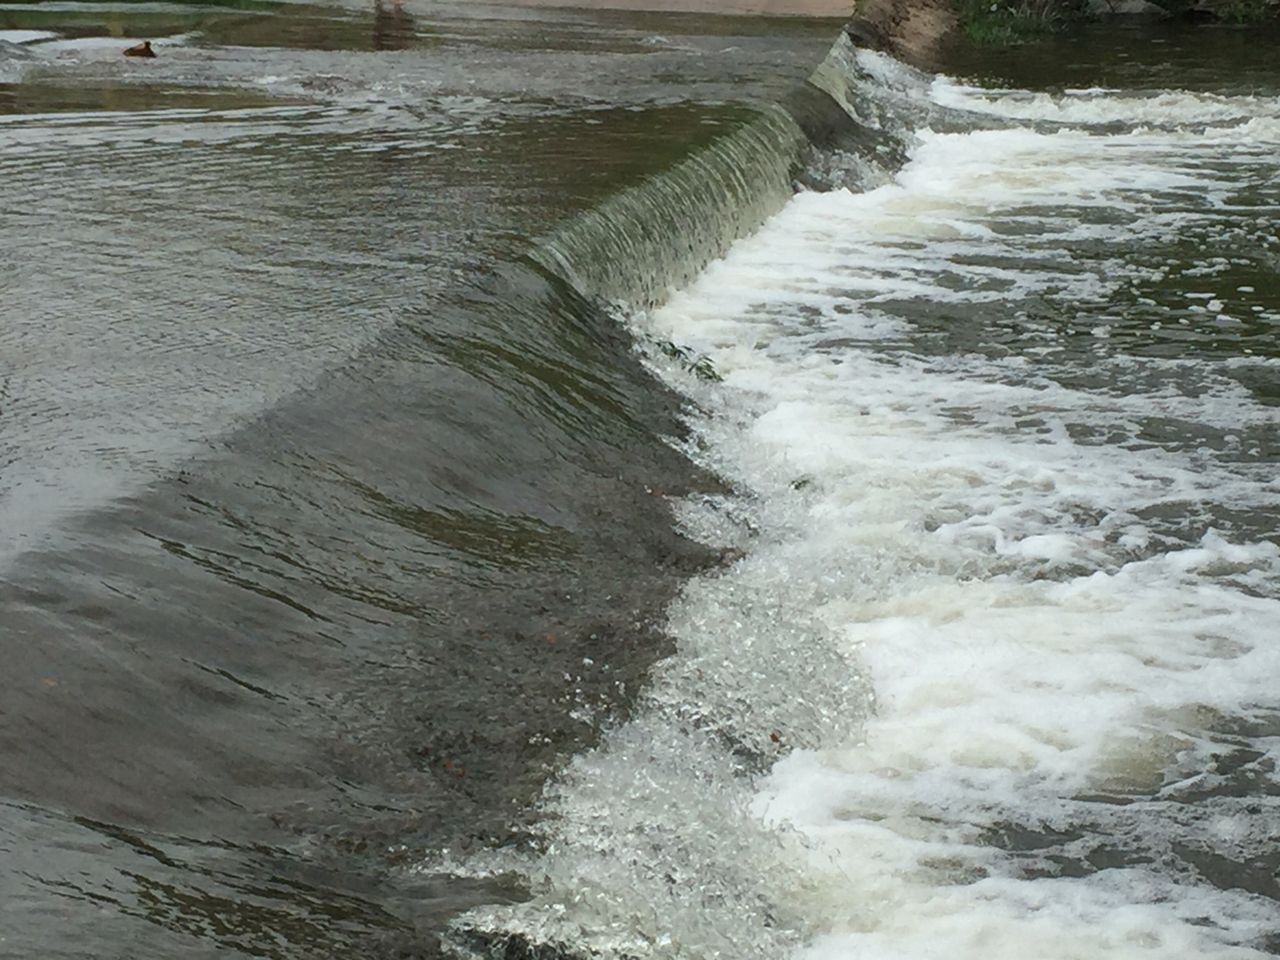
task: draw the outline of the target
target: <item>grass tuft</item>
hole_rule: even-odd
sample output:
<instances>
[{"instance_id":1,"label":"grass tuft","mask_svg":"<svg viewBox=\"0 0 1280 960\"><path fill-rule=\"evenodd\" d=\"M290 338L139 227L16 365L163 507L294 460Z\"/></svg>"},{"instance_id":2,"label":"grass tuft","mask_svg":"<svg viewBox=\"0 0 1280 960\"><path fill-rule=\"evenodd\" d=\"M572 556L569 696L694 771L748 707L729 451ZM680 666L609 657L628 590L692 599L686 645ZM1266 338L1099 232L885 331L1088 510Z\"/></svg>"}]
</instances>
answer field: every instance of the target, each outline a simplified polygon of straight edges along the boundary
<instances>
[{"instance_id":1,"label":"grass tuft","mask_svg":"<svg viewBox=\"0 0 1280 960\"><path fill-rule=\"evenodd\" d=\"M1038 39L1088 18L1089 14L1087 0L957 0L959 19L963 30L972 41L981 46L1006 46ZM1267 2L1267 0L1238 0L1238 2Z\"/></svg>"},{"instance_id":2,"label":"grass tuft","mask_svg":"<svg viewBox=\"0 0 1280 960\"><path fill-rule=\"evenodd\" d=\"M1221 22L1241 24L1259 23L1264 21L1276 19L1280 14L1280 2L1276 0L1152 0L1175 16L1202 16Z\"/></svg>"}]
</instances>

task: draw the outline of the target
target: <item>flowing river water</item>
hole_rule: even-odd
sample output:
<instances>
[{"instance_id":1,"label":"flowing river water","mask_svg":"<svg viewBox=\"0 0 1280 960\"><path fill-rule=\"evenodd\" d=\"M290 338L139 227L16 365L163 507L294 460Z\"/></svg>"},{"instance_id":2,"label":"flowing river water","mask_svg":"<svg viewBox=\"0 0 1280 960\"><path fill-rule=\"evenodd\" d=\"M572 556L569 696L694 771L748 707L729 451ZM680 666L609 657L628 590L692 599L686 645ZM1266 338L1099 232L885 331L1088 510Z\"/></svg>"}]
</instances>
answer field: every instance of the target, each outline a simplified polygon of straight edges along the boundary
<instances>
[{"instance_id":1,"label":"flowing river water","mask_svg":"<svg viewBox=\"0 0 1280 960\"><path fill-rule=\"evenodd\" d=\"M372 9L254 3L236 6L0 5L0 787L0 957L170 957L1049 958L1262 957L1280 952L1280 742L1279 349L1280 79L1259 30L1103 30L954 63L932 76L848 46L833 23L381 3ZM139 35L162 37L155 62L126 62L118 52Z\"/></svg>"}]
</instances>

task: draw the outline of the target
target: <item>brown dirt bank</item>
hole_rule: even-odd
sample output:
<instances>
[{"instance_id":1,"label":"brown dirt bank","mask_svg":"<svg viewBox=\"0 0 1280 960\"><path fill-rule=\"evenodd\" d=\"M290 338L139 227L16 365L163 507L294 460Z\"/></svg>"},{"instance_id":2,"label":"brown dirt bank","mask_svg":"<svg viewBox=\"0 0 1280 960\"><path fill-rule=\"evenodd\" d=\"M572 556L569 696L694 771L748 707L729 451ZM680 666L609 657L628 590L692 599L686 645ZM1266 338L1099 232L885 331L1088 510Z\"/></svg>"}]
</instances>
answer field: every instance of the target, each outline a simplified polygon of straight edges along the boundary
<instances>
[{"instance_id":1,"label":"brown dirt bank","mask_svg":"<svg viewBox=\"0 0 1280 960\"><path fill-rule=\"evenodd\" d=\"M952 0L859 0L849 25L849 33L855 43L886 50L902 60L921 66L928 66L936 61L946 40L955 34L958 26L956 7Z\"/></svg>"}]
</instances>

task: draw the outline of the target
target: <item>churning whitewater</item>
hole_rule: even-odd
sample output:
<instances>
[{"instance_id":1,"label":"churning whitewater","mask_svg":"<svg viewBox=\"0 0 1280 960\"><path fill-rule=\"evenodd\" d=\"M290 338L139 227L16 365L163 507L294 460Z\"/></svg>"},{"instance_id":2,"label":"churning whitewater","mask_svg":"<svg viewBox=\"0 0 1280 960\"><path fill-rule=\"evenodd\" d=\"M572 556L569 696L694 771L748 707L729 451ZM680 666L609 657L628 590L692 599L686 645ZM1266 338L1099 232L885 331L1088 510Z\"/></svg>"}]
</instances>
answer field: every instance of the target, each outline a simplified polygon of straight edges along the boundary
<instances>
[{"instance_id":1,"label":"churning whitewater","mask_svg":"<svg viewBox=\"0 0 1280 960\"><path fill-rule=\"evenodd\" d=\"M669 613L679 652L661 664L636 716L571 765L547 791L537 855L474 861L470 869L524 873L535 895L529 904L473 912L456 930L457 944L508 934L586 956L1018 960L1265 956L1280 946L1273 833L1279 809L1280 550L1276 545L1276 401L1280 184L1280 98L1258 95L1093 89L1049 95L918 77L875 55L861 55L864 71L916 92L919 116L951 118L917 130L906 167L866 191L805 192L660 308L631 318L642 340L679 347L653 364L693 402L691 455L732 482L738 494L680 502L681 521L700 539L744 551L730 569L691 582Z\"/></svg>"}]
</instances>

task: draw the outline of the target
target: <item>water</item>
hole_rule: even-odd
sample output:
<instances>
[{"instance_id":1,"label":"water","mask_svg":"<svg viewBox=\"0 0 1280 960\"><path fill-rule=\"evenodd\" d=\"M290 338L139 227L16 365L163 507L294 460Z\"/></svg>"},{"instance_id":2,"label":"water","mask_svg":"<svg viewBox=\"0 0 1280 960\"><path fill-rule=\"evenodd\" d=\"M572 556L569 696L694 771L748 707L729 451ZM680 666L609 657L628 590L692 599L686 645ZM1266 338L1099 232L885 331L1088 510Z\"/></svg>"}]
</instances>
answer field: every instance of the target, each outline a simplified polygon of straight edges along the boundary
<instances>
[{"instance_id":1,"label":"water","mask_svg":"<svg viewBox=\"0 0 1280 960\"><path fill-rule=\"evenodd\" d=\"M35 6L0 7L0 64L0 279L8 308L0 330L0 650L0 956L269 957L543 955L622 957L1258 957L1276 949L1277 578L1277 151L1280 99L1263 43L1243 31L1109 33L953 64L937 78L832 44L832 23L415 5ZM127 62L118 51L140 35L160 37L156 62Z\"/></svg>"},{"instance_id":2,"label":"water","mask_svg":"<svg viewBox=\"0 0 1280 960\"><path fill-rule=\"evenodd\" d=\"M614 320L529 258L538 235L752 119L830 47L833 24L579 13L411 3L399 6L20 5L1 10L0 63L0 530L0 956L277 957L433 955L448 917L469 906L523 897L520 884L409 870L431 853L519 841L547 774L592 741L605 718L624 715L650 664L670 648L657 625L679 582L715 555L674 532L660 491L717 487L669 446L680 401L643 370ZM127 61L119 50L141 36L155 38L155 61Z\"/></svg>"},{"instance_id":3,"label":"water","mask_svg":"<svg viewBox=\"0 0 1280 960\"><path fill-rule=\"evenodd\" d=\"M1252 63L1217 89L1107 88L1033 90L912 76L873 59L872 71L917 87L919 124L907 166L878 189L805 193L666 304L630 321L647 336L676 343L719 382L657 360L667 379L696 400L691 455L734 483L734 496L686 498L681 511L693 535L746 552L728 572L692 581L669 613L679 652L663 663L637 717L573 764L547 793L542 850L524 863L479 861L476 870L521 869L540 893L532 903L471 914L472 940L514 936L596 955L674 957L1262 957L1280 949L1276 848L1280 560L1276 529L1278 256L1277 86L1249 84ZM936 106L965 112L938 132Z\"/></svg>"}]
</instances>

